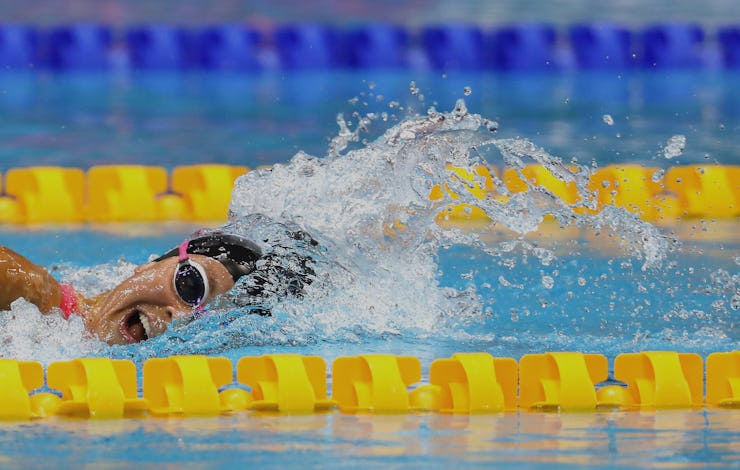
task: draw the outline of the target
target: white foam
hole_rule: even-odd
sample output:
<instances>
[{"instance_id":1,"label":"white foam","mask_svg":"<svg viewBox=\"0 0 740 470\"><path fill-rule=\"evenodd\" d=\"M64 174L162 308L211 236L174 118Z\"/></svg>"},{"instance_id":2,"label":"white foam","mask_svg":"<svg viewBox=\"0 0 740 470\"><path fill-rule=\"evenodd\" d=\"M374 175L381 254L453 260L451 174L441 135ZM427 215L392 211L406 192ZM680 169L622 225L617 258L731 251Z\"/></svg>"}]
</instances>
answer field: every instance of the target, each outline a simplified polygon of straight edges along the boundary
<instances>
[{"instance_id":1,"label":"white foam","mask_svg":"<svg viewBox=\"0 0 740 470\"><path fill-rule=\"evenodd\" d=\"M73 316L67 321L56 311L49 314L42 314L36 306L21 298L12 303L9 311L0 312L0 357L22 360L32 360L47 364L51 362L93 355L100 351L104 345L95 339L87 337L81 317Z\"/></svg>"}]
</instances>

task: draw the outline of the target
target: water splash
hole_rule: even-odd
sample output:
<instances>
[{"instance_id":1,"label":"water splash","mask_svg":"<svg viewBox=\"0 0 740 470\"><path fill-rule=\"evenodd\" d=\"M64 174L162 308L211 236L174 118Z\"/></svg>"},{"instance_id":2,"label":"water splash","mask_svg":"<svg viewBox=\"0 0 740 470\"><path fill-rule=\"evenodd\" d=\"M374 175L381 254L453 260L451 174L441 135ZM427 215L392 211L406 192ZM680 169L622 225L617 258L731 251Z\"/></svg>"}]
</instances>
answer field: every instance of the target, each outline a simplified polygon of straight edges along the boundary
<instances>
[{"instance_id":1,"label":"water splash","mask_svg":"<svg viewBox=\"0 0 740 470\"><path fill-rule=\"evenodd\" d=\"M89 356L99 353L103 348L100 342L86 335L82 321L79 317L72 317L69 321L64 319L61 315L47 315L41 314L37 307L21 298L11 304L11 311L0 312L0 357L24 360L35 360L43 363L70 358Z\"/></svg>"},{"instance_id":2,"label":"water splash","mask_svg":"<svg viewBox=\"0 0 740 470\"><path fill-rule=\"evenodd\" d=\"M485 349L508 348L507 355L568 345L576 350L586 336L591 344L620 344L626 336L635 344L681 342L685 331L702 332L698 342L707 338L732 340L735 327L731 317L739 301L725 290L714 288L707 297L722 304L702 311L675 299L676 291L683 288L664 261L679 245L676 239L629 212L609 205L599 211L587 186L593 169L555 157L525 138L496 138L497 122L469 112L463 99L448 113L429 108L425 114L403 118L394 126L382 113L354 114L352 124L339 114L337 131L324 158L298 152L289 163L251 171L238 179L233 193L228 229L257 241L265 251L278 250L281 255L294 253L314 259L315 276L301 297L276 296L254 303L243 284L215 303L202 318L177 323L162 336L137 345L99 349L101 354L116 357L139 358L187 353L220 353L250 346L307 345L321 343L351 344L393 338L413 343L466 340ZM62 273L92 293L111 287L132 268L128 263L118 263L101 276L98 267ZM557 180L574 185L579 198L570 204L542 186L534 186L521 172L529 164L543 165ZM487 164L515 169L528 188L527 192L510 192L498 176L491 177L496 191L481 198L476 189L487 185L475 168ZM467 204L486 215L479 231L446 225L440 215L448 204ZM618 268L586 265L579 254L594 249L613 250L613 239L623 246L612 255L623 259ZM572 229L586 233L590 247L568 239L548 246L537 238L551 220L563 234ZM471 266L451 266L443 259L461 246L475 263ZM58 346L77 355L96 351L89 343ZM362 143L375 125L390 126L370 142ZM651 308L665 313L663 322L652 329ZM313 244L292 235L303 230L319 243ZM274 313L268 317L250 314L265 307ZM434 188L446 188L439 199L429 198ZM709 317L723 332L702 325ZM23 349L10 347L9 353L25 358ZM394 100L387 105L393 113L402 107ZM30 323L53 321L37 314ZM12 313L34 308L26 305L13 308ZM652 300L650 294L659 291L662 300ZM422 93L412 84L412 91L417 99ZM286 256L286 270L296 260ZM680 319L685 329L674 329ZM10 336L34 335L25 331Z\"/></svg>"},{"instance_id":3,"label":"water splash","mask_svg":"<svg viewBox=\"0 0 740 470\"><path fill-rule=\"evenodd\" d=\"M430 108L424 115L408 116L366 144L357 145L377 121L377 115L354 116L354 127L340 115L337 119L339 131L330 144L327 156L318 158L299 151L289 163L250 172L238 179L233 193L228 228L258 241L271 240L262 249L278 244L315 259L316 278L300 299L273 297L268 304L272 317L245 314L254 308L243 291L235 289L203 319L179 324L135 354L176 354L184 349L212 353L259 345L284 346L329 343L353 344L392 338L413 342L468 339L491 346L530 348L543 342L576 345L579 335L591 336L595 344L609 342L598 335L633 337L649 320L650 312L641 304L651 291L637 285L655 285L653 279L677 241L630 212L609 205L596 213L596 203L588 188L591 168L564 162L528 140L495 138L498 123L469 112L461 99L449 113ZM584 248L561 243L546 247L530 239L552 218L563 231L572 228L620 242L623 248L615 254L639 263L623 262L623 271L587 275L582 268L578 276L562 275L558 250L565 251L567 262ZM476 186L485 187L484 178L476 176L475 167L489 163L519 171L529 190L512 194L499 177L492 176L496 192L481 199L473 194ZM533 162L543 166L559 180L575 185L579 198L571 205L543 187L531 185L520 171ZM440 212L450 203L472 205L484 213L488 220L479 232L440 224ZM440 259L458 246L478 253L476 265L463 271L458 282L440 282L450 270ZM317 240L317 247L289 241L283 234L304 230ZM665 328L652 333L656 341L671 341L677 334ZM613 301L601 298L602 289L614 279L621 279L611 294ZM440 185L448 188L441 199L432 200L429 193ZM572 313L577 290L591 293ZM462 169L474 177L465 180L453 168ZM618 300L629 307L619 319ZM665 312L683 308L682 304L664 306ZM478 278L499 279L499 283L479 283ZM545 319L551 314L562 315L562 320ZM572 321L579 326L565 335ZM672 293L672 285L660 287ZM132 354L129 346L121 354Z\"/></svg>"},{"instance_id":4,"label":"water splash","mask_svg":"<svg viewBox=\"0 0 740 470\"><path fill-rule=\"evenodd\" d=\"M248 173L237 181L231 206L231 218L237 225L254 214L268 214L277 222L295 224L314 235L327 250L323 254L330 262L323 264L326 289L312 288L305 300L280 306L308 325L302 337L336 341L386 334L426 336L437 334L444 325L482 316L486 308L476 288L454 289L439 285L439 252L449 247L461 245L479 249L495 260L513 249L521 256L531 256L547 267L555 256L553 251L529 242L523 237L537 231L547 217L554 217L562 227L584 227L595 233L607 231L617 236L631 255L643 261L642 269L657 268L671 248L671 238L629 212L611 207L592 215L596 203L587 188L591 169L567 164L525 139L496 139L492 135L499 125L467 110L464 100L459 100L452 111L443 114L430 107L426 115L407 118L367 145L349 150L349 144L358 140L369 122L361 122L352 131L340 115L338 121L340 130L330 146L330 156L321 159L300 152L287 164ZM482 178L469 181L457 177L451 167L462 168L474 175L476 166L491 163L520 170L533 162L544 166L558 179L576 185L580 202L569 205L542 187L530 185L527 193L509 193L500 179L494 177L494 183L505 202L491 195L481 200L469 191L475 184L484 185ZM470 232L439 226L438 219L441 209L448 203L466 203L483 211L489 219L484 232ZM511 232L513 239L491 245L480 235L493 228ZM436 185L446 185L449 189L442 200L431 200L429 194ZM556 281L546 274L541 283L550 290ZM241 223L245 236L257 229ZM498 160L487 162L483 155L492 156Z\"/></svg>"},{"instance_id":5,"label":"water splash","mask_svg":"<svg viewBox=\"0 0 740 470\"><path fill-rule=\"evenodd\" d=\"M671 136L662 152L665 159L672 159L681 155L682 155L686 145L686 136L678 134L678 135Z\"/></svg>"}]
</instances>

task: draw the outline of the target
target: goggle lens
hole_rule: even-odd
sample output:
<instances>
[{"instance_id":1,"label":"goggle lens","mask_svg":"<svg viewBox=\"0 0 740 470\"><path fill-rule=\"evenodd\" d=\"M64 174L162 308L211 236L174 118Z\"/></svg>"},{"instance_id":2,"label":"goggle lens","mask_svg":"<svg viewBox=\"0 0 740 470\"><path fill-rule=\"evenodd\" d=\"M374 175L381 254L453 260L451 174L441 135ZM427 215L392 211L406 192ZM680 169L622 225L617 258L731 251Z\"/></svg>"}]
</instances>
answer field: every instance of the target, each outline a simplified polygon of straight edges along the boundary
<instances>
[{"instance_id":1,"label":"goggle lens","mask_svg":"<svg viewBox=\"0 0 740 470\"><path fill-rule=\"evenodd\" d=\"M201 268L188 260L179 263L174 278L174 286L177 293L185 303L194 306L199 306L206 300L208 288L207 281Z\"/></svg>"}]
</instances>

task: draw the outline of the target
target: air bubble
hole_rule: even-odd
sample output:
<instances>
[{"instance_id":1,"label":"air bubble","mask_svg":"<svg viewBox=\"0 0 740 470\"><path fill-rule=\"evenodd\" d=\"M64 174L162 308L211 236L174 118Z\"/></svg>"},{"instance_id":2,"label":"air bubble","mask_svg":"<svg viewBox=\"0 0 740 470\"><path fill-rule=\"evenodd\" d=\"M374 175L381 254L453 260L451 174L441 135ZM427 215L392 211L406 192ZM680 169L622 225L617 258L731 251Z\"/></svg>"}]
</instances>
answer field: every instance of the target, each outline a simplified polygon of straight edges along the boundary
<instances>
[{"instance_id":1,"label":"air bubble","mask_svg":"<svg viewBox=\"0 0 740 470\"><path fill-rule=\"evenodd\" d=\"M463 90L465 96L470 96L472 93L472 88L469 86L465 86Z\"/></svg>"},{"instance_id":2,"label":"air bubble","mask_svg":"<svg viewBox=\"0 0 740 470\"><path fill-rule=\"evenodd\" d=\"M554 279L550 276L543 276L542 279L542 285L547 289L552 289L554 285Z\"/></svg>"},{"instance_id":3,"label":"air bubble","mask_svg":"<svg viewBox=\"0 0 740 470\"><path fill-rule=\"evenodd\" d=\"M604 114L602 117L602 121L606 124L610 126L612 126L614 125L614 121L613 117L609 114Z\"/></svg>"}]
</instances>

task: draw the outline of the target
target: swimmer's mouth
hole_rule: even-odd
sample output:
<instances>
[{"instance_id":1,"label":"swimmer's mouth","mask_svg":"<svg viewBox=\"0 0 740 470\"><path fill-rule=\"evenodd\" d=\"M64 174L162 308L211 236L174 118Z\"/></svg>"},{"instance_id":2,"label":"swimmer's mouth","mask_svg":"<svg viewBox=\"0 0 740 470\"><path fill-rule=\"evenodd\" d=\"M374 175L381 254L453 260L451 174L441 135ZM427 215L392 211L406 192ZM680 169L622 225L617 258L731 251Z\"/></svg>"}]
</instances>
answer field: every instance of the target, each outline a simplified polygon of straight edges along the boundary
<instances>
[{"instance_id":1,"label":"swimmer's mouth","mask_svg":"<svg viewBox=\"0 0 740 470\"><path fill-rule=\"evenodd\" d=\"M123 318L120 325L120 329L123 336L128 342L138 342L149 339L152 335L150 322L148 317L141 311L135 309Z\"/></svg>"}]
</instances>

